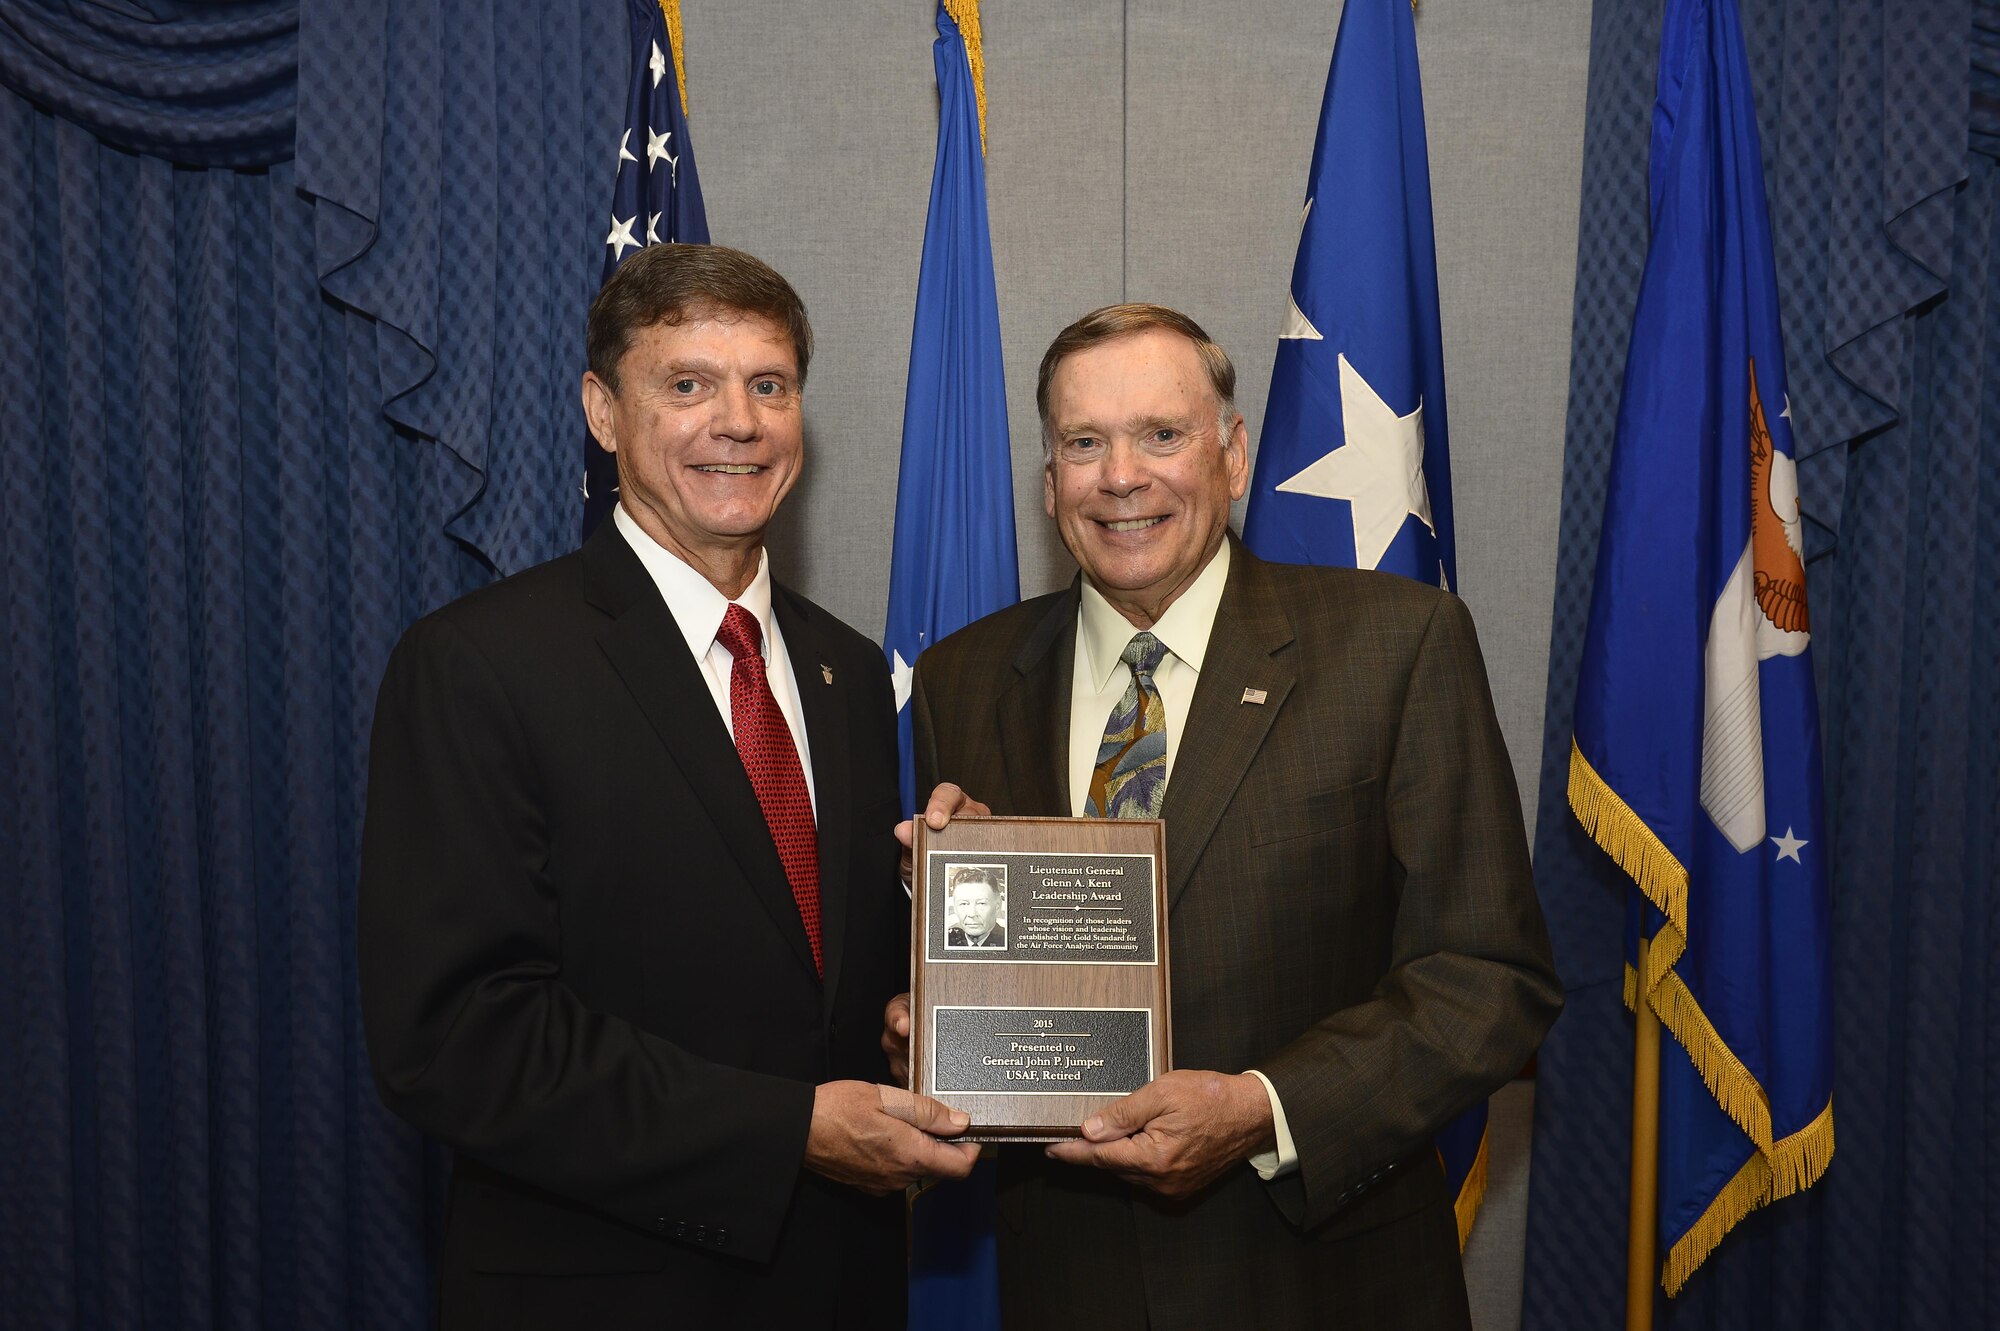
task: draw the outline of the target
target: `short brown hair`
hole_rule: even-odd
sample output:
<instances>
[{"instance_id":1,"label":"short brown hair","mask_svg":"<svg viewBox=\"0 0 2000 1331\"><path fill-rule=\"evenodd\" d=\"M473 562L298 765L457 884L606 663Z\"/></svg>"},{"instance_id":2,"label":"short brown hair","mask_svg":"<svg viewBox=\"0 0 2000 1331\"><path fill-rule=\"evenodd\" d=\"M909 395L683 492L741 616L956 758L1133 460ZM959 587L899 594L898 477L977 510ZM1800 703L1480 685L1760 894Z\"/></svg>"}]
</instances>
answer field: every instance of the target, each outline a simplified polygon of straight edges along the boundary
<instances>
[{"instance_id":1,"label":"short brown hair","mask_svg":"<svg viewBox=\"0 0 2000 1331\"><path fill-rule=\"evenodd\" d=\"M1081 317L1058 334L1041 359L1037 387L1037 403L1046 449L1050 427L1050 383L1060 362L1070 355L1116 339L1156 328L1178 333L1195 345L1218 401L1225 408L1233 407L1237 373L1228 355L1195 320L1169 307L1147 303L1125 303L1103 307Z\"/></svg>"},{"instance_id":2,"label":"short brown hair","mask_svg":"<svg viewBox=\"0 0 2000 1331\"><path fill-rule=\"evenodd\" d=\"M647 245L622 264L601 289L590 308L587 326L588 368L614 392L618 391L617 369L638 330L662 324L676 325L700 314L721 311L765 317L790 335L800 383L804 383L814 341L804 305L791 284L765 262L741 251L721 246L676 243Z\"/></svg>"}]
</instances>

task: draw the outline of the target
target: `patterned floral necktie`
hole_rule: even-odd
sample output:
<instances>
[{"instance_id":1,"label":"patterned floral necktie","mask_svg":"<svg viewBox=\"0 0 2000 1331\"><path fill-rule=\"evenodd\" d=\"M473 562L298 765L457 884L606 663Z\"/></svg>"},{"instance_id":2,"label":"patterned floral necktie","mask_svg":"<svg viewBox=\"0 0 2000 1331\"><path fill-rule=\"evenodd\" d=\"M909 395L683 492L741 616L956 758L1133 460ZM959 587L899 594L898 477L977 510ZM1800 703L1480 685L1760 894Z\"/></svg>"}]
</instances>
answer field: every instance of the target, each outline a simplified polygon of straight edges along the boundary
<instances>
[{"instance_id":1,"label":"patterned floral necktie","mask_svg":"<svg viewBox=\"0 0 2000 1331\"><path fill-rule=\"evenodd\" d=\"M1157 818L1163 806L1167 772L1166 721L1163 702L1152 677L1168 650L1150 631L1135 634L1119 658L1132 671L1129 685L1107 719L1084 810L1086 817Z\"/></svg>"}]
</instances>

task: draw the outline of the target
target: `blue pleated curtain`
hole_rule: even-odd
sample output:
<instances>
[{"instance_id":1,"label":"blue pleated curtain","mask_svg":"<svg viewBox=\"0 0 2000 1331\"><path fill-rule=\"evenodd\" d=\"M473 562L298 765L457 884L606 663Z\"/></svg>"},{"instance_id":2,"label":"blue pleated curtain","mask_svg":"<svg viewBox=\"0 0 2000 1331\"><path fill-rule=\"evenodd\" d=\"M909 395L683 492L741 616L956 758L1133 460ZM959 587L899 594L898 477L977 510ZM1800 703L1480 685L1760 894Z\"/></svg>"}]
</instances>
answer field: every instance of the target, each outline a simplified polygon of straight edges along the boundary
<instances>
[{"instance_id":1,"label":"blue pleated curtain","mask_svg":"<svg viewBox=\"0 0 2000 1331\"><path fill-rule=\"evenodd\" d=\"M1742 0L1766 163L1784 319L1826 743L1827 835L1832 842L1837 1154L1823 1182L1741 1223L1662 1314L1667 1328L1954 1328L2000 1325L2000 711L1992 679L2000 661L2000 75L2000 3L1968 0ZM1645 154L1661 17L1653 0L1597 0L1593 18L1569 419L1535 867L1570 1002L1540 1055L1523 1327L1612 1327L1622 1322L1632 1030L1619 998L1625 880L1580 832L1565 803L1570 721L1624 354L1647 241Z\"/></svg>"},{"instance_id":2,"label":"blue pleated curtain","mask_svg":"<svg viewBox=\"0 0 2000 1331\"><path fill-rule=\"evenodd\" d=\"M27 1327L398 1327L424 1324L440 1161L377 1103L354 1000L353 900L368 721L387 650L412 618L492 577L565 550L575 539L574 393L615 139L623 7L512 0L0 1L0 788L0 1325Z\"/></svg>"}]
</instances>

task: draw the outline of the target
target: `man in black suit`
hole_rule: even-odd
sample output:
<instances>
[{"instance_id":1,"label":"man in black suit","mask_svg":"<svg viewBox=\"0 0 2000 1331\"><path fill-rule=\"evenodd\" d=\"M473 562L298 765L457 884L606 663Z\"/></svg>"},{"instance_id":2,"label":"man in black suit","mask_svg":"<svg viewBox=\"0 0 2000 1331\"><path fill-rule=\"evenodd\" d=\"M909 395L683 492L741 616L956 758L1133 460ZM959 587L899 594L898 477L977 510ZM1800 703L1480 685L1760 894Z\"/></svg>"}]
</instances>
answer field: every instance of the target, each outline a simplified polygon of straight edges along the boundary
<instances>
[{"instance_id":1,"label":"man in black suit","mask_svg":"<svg viewBox=\"0 0 2000 1331\"><path fill-rule=\"evenodd\" d=\"M439 1274L442 1326L900 1325L904 1306L901 1190L912 1180L968 1173L974 1148L944 1142L965 1116L891 1086L877 1038L884 1003L905 983L908 903L897 878L897 767L889 679L879 649L770 577L762 534L803 464L800 400L812 336L796 292L760 260L716 246L654 246L629 259L593 303L583 399L592 434L618 459L620 506L580 550L476 593L416 623L392 655L376 713L360 895L360 974L370 1056L386 1104L457 1152Z\"/></svg>"}]
</instances>

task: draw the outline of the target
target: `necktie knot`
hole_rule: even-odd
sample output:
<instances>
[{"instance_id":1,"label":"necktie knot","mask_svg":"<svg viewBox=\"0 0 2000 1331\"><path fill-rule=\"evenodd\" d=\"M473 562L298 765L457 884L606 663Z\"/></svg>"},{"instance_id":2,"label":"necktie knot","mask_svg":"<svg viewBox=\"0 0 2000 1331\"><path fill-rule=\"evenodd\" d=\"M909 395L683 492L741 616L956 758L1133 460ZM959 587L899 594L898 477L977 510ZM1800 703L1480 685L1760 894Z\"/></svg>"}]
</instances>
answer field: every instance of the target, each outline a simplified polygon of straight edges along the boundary
<instances>
[{"instance_id":1,"label":"necktie knot","mask_svg":"<svg viewBox=\"0 0 2000 1331\"><path fill-rule=\"evenodd\" d=\"M715 638L735 659L740 660L761 655L761 624L742 606L731 602Z\"/></svg>"},{"instance_id":2,"label":"necktie knot","mask_svg":"<svg viewBox=\"0 0 2000 1331\"><path fill-rule=\"evenodd\" d=\"M1137 676L1144 676L1150 679L1168 651L1167 646L1148 630L1134 634L1121 654L1120 660Z\"/></svg>"}]
</instances>

